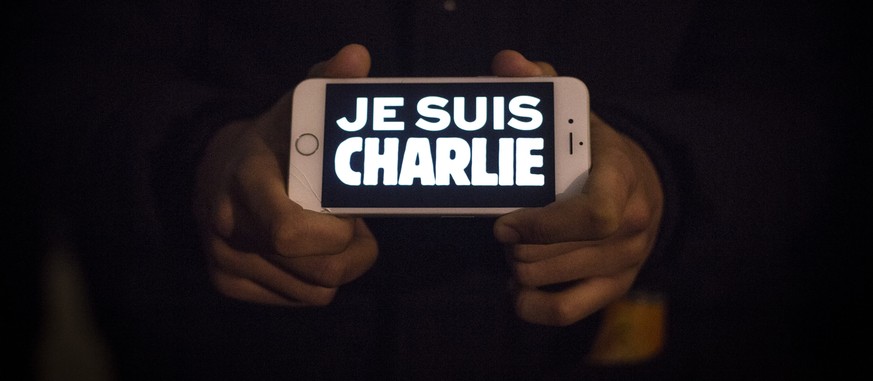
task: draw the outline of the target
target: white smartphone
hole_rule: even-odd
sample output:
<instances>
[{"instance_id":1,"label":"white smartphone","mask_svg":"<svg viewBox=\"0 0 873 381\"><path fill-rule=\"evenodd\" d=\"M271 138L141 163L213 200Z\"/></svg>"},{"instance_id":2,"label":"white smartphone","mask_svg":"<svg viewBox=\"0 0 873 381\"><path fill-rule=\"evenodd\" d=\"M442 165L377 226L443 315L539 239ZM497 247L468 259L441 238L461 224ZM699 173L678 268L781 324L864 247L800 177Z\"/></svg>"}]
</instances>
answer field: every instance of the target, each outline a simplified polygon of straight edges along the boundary
<instances>
[{"instance_id":1,"label":"white smartphone","mask_svg":"<svg viewBox=\"0 0 873 381\"><path fill-rule=\"evenodd\" d=\"M495 77L307 79L294 88L293 100L288 185L288 197L307 209L335 214L369 216L497 216L520 208L544 206L580 189L586 180L590 166L589 96L586 84L573 77L533 77L517 78Z\"/></svg>"}]
</instances>

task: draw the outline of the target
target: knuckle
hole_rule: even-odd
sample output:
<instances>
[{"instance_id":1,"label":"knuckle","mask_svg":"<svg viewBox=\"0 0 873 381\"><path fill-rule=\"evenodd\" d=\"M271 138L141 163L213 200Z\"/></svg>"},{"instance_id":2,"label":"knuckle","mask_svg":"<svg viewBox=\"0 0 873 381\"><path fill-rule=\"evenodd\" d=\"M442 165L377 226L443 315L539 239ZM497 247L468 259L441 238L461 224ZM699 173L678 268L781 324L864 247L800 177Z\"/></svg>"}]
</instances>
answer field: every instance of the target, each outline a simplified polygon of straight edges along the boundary
<instances>
[{"instance_id":1,"label":"knuckle","mask_svg":"<svg viewBox=\"0 0 873 381\"><path fill-rule=\"evenodd\" d=\"M654 216L654 212L642 202L635 202L630 204L625 213L624 223L630 230L637 232L645 230L650 226Z\"/></svg>"},{"instance_id":2,"label":"knuckle","mask_svg":"<svg viewBox=\"0 0 873 381\"><path fill-rule=\"evenodd\" d=\"M217 234L223 237L228 237L232 235L235 227L234 218L234 209L231 201L225 197L216 201L212 211L210 224Z\"/></svg>"},{"instance_id":3,"label":"knuckle","mask_svg":"<svg viewBox=\"0 0 873 381\"><path fill-rule=\"evenodd\" d=\"M312 306L318 307L322 307L330 305L334 299L336 294L337 290L336 288L320 288L319 290L309 293L306 297L305 302Z\"/></svg>"},{"instance_id":4,"label":"knuckle","mask_svg":"<svg viewBox=\"0 0 873 381\"><path fill-rule=\"evenodd\" d=\"M212 270L210 273L211 282L218 293L226 297L239 300L247 300L247 294L244 289L242 281L238 278L217 270Z\"/></svg>"},{"instance_id":5,"label":"knuckle","mask_svg":"<svg viewBox=\"0 0 873 381\"><path fill-rule=\"evenodd\" d=\"M227 251L216 248L214 244L209 244L206 250L208 257L209 272L213 283L219 280L225 282L229 282L233 279L227 271L233 271L231 269L243 268L245 260L242 257L231 253Z\"/></svg>"},{"instance_id":6,"label":"knuckle","mask_svg":"<svg viewBox=\"0 0 873 381\"><path fill-rule=\"evenodd\" d=\"M317 261L313 273L313 281L324 287L335 288L341 286L343 283L346 270L346 266L345 262L334 256L327 256Z\"/></svg>"},{"instance_id":7,"label":"knuckle","mask_svg":"<svg viewBox=\"0 0 873 381\"><path fill-rule=\"evenodd\" d=\"M522 263L516 262L514 265L514 269L515 277L519 284L530 287L534 287L538 285L537 280L538 276L534 266L530 264L526 263Z\"/></svg>"},{"instance_id":8,"label":"knuckle","mask_svg":"<svg viewBox=\"0 0 873 381\"><path fill-rule=\"evenodd\" d=\"M550 310L548 315L550 318L550 323L554 325L563 327L576 323L581 318L578 315L577 306L573 301L565 298L558 298L549 306Z\"/></svg>"},{"instance_id":9,"label":"knuckle","mask_svg":"<svg viewBox=\"0 0 873 381\"><path fill-rule=\"evenodd\" d=\"M271 226L270 237L273 250L280 255L287 257L293 256L300 242L307 238L298 225L290 221L281 221Z\"/></svg>"},{"instance_id":10,"label":"knuckle","mask_svg":"<svg viewBox=\"0 0 873 381\"><path fill-rule=\"evenodd\" d=\"M607 202L594 206L590 209L588 225L594 233L600 236L608 236L614 234L620 228L621 219L619 211L614 207L608 206Z\"/></svg>"},{"instance_id":11,"label":"knuckle","mask_svg":"<svg viewBox=\"0 0 873 381\"><path fill-rule=\"evenodd\" d=\"M553 294L542 298L531 293L521 292L516 296L515 303L515 309L518 316L525 320L533 323L551 326L563 327L571 325L580 320L584 316L580 316L578 305L568 298L563 298Z\"/></svg>"}]
</instances>

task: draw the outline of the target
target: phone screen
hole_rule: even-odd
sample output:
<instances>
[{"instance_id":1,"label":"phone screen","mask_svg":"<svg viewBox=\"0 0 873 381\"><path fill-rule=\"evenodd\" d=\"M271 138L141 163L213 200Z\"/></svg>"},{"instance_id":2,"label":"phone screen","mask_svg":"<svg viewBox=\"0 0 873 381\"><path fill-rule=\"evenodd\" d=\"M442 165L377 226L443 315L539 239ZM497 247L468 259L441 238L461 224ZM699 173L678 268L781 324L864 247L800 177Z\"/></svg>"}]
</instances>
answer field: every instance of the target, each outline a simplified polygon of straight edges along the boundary
<instances>
[{"instance_id":1,"label":"phone screen","mask_svg":"<svg viewBox=\"0 0 873 381\"><path fill-rule=\"evenodd\" d=\"M552 82L502 82L498 83L434 83L328 84L326 89L322 206L326 208L359 207L386 208L417 208L526 207L543 206L555 200L554 91Z\"/></svg>"}]
</instances>

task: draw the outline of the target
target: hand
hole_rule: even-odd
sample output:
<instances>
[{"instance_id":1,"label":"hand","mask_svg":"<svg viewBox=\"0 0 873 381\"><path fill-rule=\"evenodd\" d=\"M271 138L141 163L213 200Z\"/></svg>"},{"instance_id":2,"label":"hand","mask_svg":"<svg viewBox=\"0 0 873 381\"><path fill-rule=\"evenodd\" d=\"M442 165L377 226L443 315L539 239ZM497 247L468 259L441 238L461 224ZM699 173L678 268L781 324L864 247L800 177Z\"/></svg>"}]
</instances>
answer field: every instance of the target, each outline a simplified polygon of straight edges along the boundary
<instances>
[{"instance_id":1,"label":"hand","mask_svg":"<svg viewBox=\"0 0 873 381\"><path fill-rule=\"evenodd\" d=\"M645 151L632 140L616 131L593 113L590 118L591 132L592 167L587 182L579 194L541 208L523 209L503 216L495 222L494 233L497 240L510 246L510 257L517 289L515 305L517 314L524 320L538 324L564 326L577 322L625 294L630 288L655 244L663 207L663 192L657 172ZM529 61L515 51L504 51L496 54L492 67L496 76L554 76L556 71L548 63Z\"/></svg>"},{"instance_id":2,"label":"hand","mask_svg":"<svg viewBox=\"0 0 873 381\"><path fill-rule=\"evenodd\" d=\"M288 92L268 111L254 119L233 122L221 129L210 141L198 169L195 198L195 211L205 250L208 256L210 277L216 288L226 296L250 302L296 306L325 305L332 301L338 287L357 278L368 270L375 261L378 249L375 239L363 221L356 218L343 218L306 210L290 200L286 193L286 168L288 164L289 132L292 93ZM332 59L312 66L309 76L340 77L366 77L370 67L370 55L362 45L350 45L343 48Z\"/></svg>"}]
</instances>

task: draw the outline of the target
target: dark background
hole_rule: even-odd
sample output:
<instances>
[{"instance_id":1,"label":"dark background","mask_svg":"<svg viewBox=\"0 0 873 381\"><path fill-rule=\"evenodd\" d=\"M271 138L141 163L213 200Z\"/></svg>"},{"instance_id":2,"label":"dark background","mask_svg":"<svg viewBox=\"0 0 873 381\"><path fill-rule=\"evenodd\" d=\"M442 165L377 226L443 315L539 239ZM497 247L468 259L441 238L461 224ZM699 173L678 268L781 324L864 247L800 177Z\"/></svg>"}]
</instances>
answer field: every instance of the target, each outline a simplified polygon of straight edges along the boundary
<instances>
[{"instance_id":1,"label":"dark background","mask_svg":"<svg viewBox=\"0 0 873 381\"><path fill-rule=\"evenodd\" d=\"M870 337L868 243L870 235L869 211L869 82L869 19L861 7L832 5L816 7L821 28L801 31L821 37L803 71L826 77L825 85L830 118L820 125L845 148L829 171L828 202L820 208L818 228L804 231L796 242L792 251L772 257L685 259L676 270L678 292L671 315L671 346L677 348L685 365L713 379L729 379L730 369L747 375L757 369L784 379L802 379L820 371L835 378L867 373ZM58 14L76 6L76 2L34 2L6 12L6 45L12 57L4 61L4 100L6 117L4 162L11 165L3 185L7 200L4 214L9 240L4 255L3 277L4 307L4 345L9 348L8 369L32 373L32 356L45 314L40 279L43 262L50 245L63 239L65 216L60 212L76 201L66 197L65 179L77 177L77 169L66 166L70 147L80 143L65 129L65 116L76 115L76 104L64 102L77 96L62 90L88 89L87 78L72 77L77 73L74 62L59 65L52 51L63 50L68 42L61 36L47 52L42 49L44 28L56 27L51 21L34 17L36 8L55 8ZM757 6L710 1L712 14L742 15L755 21ZM790 13L772 27L772 35L792 35L794 14ZM44 97L21 96L43 89L51 93ZM787 43L778 47L803 51L806 46ZM780 72L767 72L756 75L763 78L780 77ZM753 223L754 211L740 210L747 218ZM55 92L54 81L68 87ZM792 141L770 141L790 147ZM714 342L721 344L714 348L705 344ZM713 374L698 370L712 368ZM712 260L723 266L710 266Z\"/></svg>"}]
</instances>

